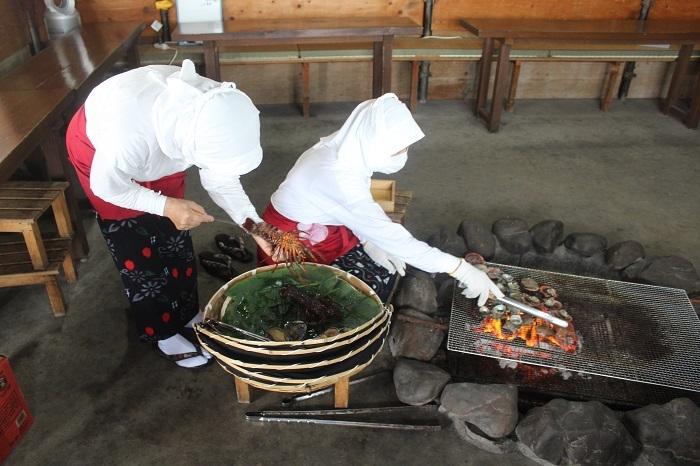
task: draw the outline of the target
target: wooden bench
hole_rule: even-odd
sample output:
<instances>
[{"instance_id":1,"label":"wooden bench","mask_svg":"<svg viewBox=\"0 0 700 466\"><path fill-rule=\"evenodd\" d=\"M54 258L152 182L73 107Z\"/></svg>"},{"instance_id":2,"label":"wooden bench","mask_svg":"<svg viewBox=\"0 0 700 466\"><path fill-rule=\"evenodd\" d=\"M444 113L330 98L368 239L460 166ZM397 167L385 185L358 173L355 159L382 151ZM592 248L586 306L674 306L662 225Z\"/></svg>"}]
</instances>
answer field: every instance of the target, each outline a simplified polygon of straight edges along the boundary
<instances>
[{"instance_id":1,"label":"wooden bench","mask_svg":"<svg viewBox=\"0 0 700 466\"><path fill-rule=\"evenodd\" d=\"M71 239L57 238L53 239L49 238L44 240L48 262L47 268L39 271L34 269L31 258L27 250L24 242L10 242L0 243L0 268L3 272L0 276L0 287L14 287L40 284L45 286L54 316L59 317L65 315L66 307L58 278L62 269L68 282L75 282L77 278L70 251Z\"/></svg>"},{"instance_id":2,"label":"wooden bench","mask_svg":"<svg viewBox=\"0 0 700 466\"><path fill-rule=\"evenodd\" d=\"M0 287L5 287L40 284L45 285L49 296L49 301L55 316L65 315L65 305L58 281L59 269L63 269L67 280L72 282L77 280L71 249L73 231L64 192L69 188L68 182L0 182L0 232L22 234L24 241L11 241L0 243ZM43 238L38 223L39 219L48 209L52 209L55 222L59 238Z\"/></svg>"},{"instance_id":3,"label":"wooden bench","mask_svg":"<svg viewBox=\"0 0 700 466\"><path fill-rule=\"evenodd\" d=\"M695 128L700 117L700 79L694 89L689 112L684 112L679 108L681 81L687 71L695 43L700 41L700 25L692 22L652 20L645 21L625 20L601 20L567 21L524 19L473 19L465 18L460 21L465 29L483 41L482 57L480 63L474 114L485 121L490 132L498 131L508 79L512 81L513 75L507 70L511 61L510 53L516 42L537 40L564 43L575 41L615 44L678 44L680 47L669 89L661 107L663 113L679 116L691 128ZM491 69L496 45L498 45L497 63L490 109L486 108L490 87Z\"/></svg>"},{"instance_id":4,"label":"wooden bench","mask_svg":"<svg viewBox=\"0 0 700 466\"><path fill-rule=\"evenodd\" d=\"M664 49L622 44L575 44L541 41L521 41L513 47L510 56L510 82L505 102L505 109L512 112L515 102L519 75L523 62L603 62L608 64L608 71L600 93L601 110L607 110L610 106L621 77L621 72L625 62L675 62L678 46ZM226 47L220 49L220 63L230 65L286 64L295 63L301 65L302 77L300 103L304 117L309 117L311 103L310 86L312 70L310 64L361 62L371 63L373 59L372 42L345 44L308 44L238 47ZM449 37L437 38L396 37L394 41L393 62L409 62L411 66L410 74L408 104L412 111L416 110L418 102L419 65L421 61L440 62L479 62L482 54L482 40L455 36L460 32L444 31ZM177 46L177 57L174 50L161 51L149 46L141 46L140 54L143 64L166 63L174 57L179 62L186 57L198 63L203 63L203 50L201 46ZM700 56L700 52L695 52L690 59L697 60Z\"/></svg>"}]
</instances>

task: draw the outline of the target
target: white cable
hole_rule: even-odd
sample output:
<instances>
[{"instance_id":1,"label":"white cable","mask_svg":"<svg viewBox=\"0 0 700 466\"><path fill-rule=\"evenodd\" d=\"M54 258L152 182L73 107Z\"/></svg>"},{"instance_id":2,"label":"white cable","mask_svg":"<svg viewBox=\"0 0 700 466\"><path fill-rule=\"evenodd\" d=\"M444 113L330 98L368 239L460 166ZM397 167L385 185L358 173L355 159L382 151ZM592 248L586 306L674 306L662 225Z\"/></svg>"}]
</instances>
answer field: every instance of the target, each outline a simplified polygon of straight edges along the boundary
<instances>
[{"instance_id":1,"label":"white cable","mask_svg":"<svg viewBox=\"0 0 700 466\"><path fill-rule=\"evenodd\" d=\"M168 65L172 65L178 55L179 50L178 48L168 47L175 50L175 52L172 58L169 62Z\"/></svg>"}]
</instances>

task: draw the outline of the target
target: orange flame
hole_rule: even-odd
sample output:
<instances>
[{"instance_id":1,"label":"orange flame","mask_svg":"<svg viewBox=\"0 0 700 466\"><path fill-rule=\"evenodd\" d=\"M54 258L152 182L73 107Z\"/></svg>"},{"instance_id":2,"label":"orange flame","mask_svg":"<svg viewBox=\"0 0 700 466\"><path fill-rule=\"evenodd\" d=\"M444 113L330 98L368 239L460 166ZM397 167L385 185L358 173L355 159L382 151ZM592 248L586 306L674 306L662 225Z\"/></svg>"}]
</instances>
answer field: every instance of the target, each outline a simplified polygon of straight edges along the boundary
<instances>
[{"instance_id":1,"label":"orange flame","mask_svg":"<svg viewBox=\"0 0 700 466\"><path fill-rule=\"evenodd\" d=\"M567 328L565 332L557 331L553 325L539 318L535 318L532 323L522 325L514 332L504 332L503 327L503 320L500 318L495 318L491 316L485 317L479 330L486 334L490 334L501 340L510 341L517 339L524 341L526 345L531 348L539 347L544 343L557 347L568 353L576 353L578 346L578 339L576 333L571 324ZM542 336L537 333L537 328L548 328L554 331L553 335L548 335Z\"/></svg>"}]
</instances>

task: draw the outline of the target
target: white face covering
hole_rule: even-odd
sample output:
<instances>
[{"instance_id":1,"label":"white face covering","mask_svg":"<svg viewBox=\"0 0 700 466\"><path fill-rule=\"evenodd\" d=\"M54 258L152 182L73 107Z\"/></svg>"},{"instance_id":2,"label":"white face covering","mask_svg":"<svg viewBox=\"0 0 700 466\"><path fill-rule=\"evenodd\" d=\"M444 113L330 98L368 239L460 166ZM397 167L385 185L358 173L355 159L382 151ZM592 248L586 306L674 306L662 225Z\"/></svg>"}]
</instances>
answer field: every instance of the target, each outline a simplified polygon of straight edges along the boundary
<instances>
[{"instance_id":1,"label":"white face covering","mask_svg":"<svg viewBox=\"0 0 700 466\"><path fill-rule=\"evenodd\" d=\"M392 174L397 172L402 169L405 165L407 161L407 150L403 151L390 157L387 163L386 163L380 167L376 167L375 171L385 174Z\"/></svg>"}]
</instances>

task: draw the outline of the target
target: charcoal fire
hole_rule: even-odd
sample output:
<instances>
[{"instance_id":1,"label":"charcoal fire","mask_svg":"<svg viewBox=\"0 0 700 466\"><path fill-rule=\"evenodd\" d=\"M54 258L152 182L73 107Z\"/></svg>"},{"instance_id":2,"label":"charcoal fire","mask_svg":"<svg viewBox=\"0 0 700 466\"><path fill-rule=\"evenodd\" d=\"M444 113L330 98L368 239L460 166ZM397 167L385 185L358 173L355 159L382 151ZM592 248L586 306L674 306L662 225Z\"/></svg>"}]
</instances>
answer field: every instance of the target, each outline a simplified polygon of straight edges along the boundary
<instances>
[{"instance_id":1,"label":"charcoal fire","mask_svg":"<svg viewBox=\"0 0 700 466\"><path fill-rule=\"evenodd\" d=\"M527 347L555 350L561 350L568 353L577 353L580 349L580 340L572 323L572 318L558 298L558 293L554 288L528 277L517 280L499 268L487 266L479 255L470 254L466 259L476 267L486 273L506 296L569 322L569 326L565 328L557 327L543 319L526 314L516 309L491 300L479 308L479 312L483 315L481 323L476 330L480 332L494 336L500 340L510 341L517 340L524 342Z\"/></svg>"}]
</instances>

